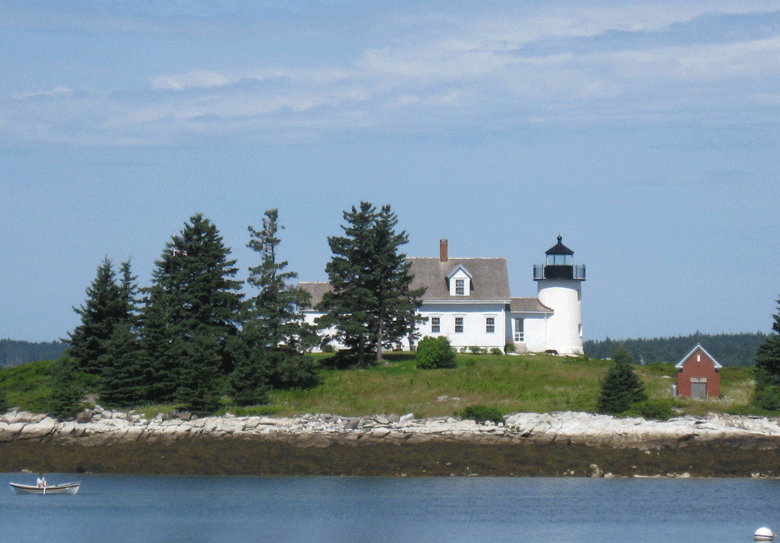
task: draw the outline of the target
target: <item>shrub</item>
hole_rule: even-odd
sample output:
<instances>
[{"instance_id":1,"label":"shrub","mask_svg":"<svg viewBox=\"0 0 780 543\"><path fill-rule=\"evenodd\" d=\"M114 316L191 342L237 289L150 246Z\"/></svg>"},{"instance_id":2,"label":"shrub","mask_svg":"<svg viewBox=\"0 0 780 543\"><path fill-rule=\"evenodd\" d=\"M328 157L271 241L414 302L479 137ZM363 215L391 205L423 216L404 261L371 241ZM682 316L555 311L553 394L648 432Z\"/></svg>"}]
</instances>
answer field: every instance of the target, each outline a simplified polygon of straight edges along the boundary
<instances>
[{"instance_id":1,"label":"shrub","mask_svg":"<svg viewBox=\"0 0 780 543\"><path fill-rule=\"evenodd\" d=\"M499 356L503 354L501 350L498 348L492 348L490 352L491 352L491 354Z\"/></svg>"},{"instance_id":2,"label":"shrub","mask_svg":"<svg viewBox=\"0 0 780 543\"><path fill-rule=\"evenodd\" d=\"M337 350L334 355L319 359L319 365L324 368L331 369L338 369L340 370L361 367L360 361L356 353L355 353L350 350ZM365 367L365 363L361 365Z\"/></svg>"},{"instance_id":3,"label":"shrub","mask_svg":"<svg viewBox=\"0 0 780 543\"><path fill-rule=\"evenodd\" d=\"M277 356L271 372L269 381L272 387L278 389L302 389L313 388L319 384L319 379L314 361L305 355L285 353L281 356Z\"/></svg>"},{"instance_id":4,"label":"shrub","mask_svg":"<svg viewBox=\"0 0 780 543\"><path fill-rule=\"evenodd\" d=\"M472 346L468 349L474 354L480 354L484 352L483 349L477 346Z\"/></svg>"},{"instance_id":5,"label":"shrub","mask_svg":"<svg viewBox=\"0 0 780 543\"><path fill-rule=\"evenodd\" d=\"M621 347L614 356L614 363L609 368L601 387L597 405L597 412L604 414L619 414L625 412L634 404L648 399L641 381L631 367L631 356L625 348Z\"/></svg>"},{"instance_id":6,"label":"shrub","mask_svg":"<svg viewBox=\"0 0 780 543\"><path fill-rule=\"evenodd\" d=\"M478 423L481 423L487 421L491 421L497 424L506 422L502 413L496 408L479 405L465 407L461 412L457 413L461 418L473 420Z\"/></svg>"},{"instance_id":7,"label":"shrub","mask_svg":"<svg viewBox=\"0 0 780 543\"><path fill-rule=\"evenodd\" d=\"M756 389L754 402L757 406L768 411L776 411L780 410L780 395L775 387L766 386L757 390Z\"/></svg>"},{"instance_id":8,"label":"shrub","mask_svg":"<svg viewBox=\"0 0 780 543\"><path fill-rule=\"evenodd\" d=\"M641 402L635 403L627 412L628 415L641 417L646 419L657 420L668 420L673 416L672 407L672 402L668 400L649 400Z\"/></svg>"},{"instance_id":9,"label":"shrub","mask_svg":"<svg viewBox=\"0 0 780 543\"><path fill-rule=\"evenodd\" d=\"M278 408L270 405L263 405L261 406L232 406L228 409L223 410L220 414L231 413L236 416L242 417L247 416L268 416L276 414Z\"/></svg>"},{"instance_id":10,"label":"shrub","mask_svg":"<svg viewBox=\"0 0 780 543\"><path fill-rule=\"evenodd\" d=\"M427 337L423 338L418 345L416 355L417 367L421 369L452 368L456 367L455 355L447 337L440 336L435 338Z\"/></svg>"},{"instance_id":11,"label":"shrub","mask_svg":"<svg viewBox=\"0 0 780 543\"><path fill-rule=\"evenodd\" d=\"M516 348L514 344L507 344L505 347L505 351L507 354L516 352Z\"/></svg>"}]
</instances>

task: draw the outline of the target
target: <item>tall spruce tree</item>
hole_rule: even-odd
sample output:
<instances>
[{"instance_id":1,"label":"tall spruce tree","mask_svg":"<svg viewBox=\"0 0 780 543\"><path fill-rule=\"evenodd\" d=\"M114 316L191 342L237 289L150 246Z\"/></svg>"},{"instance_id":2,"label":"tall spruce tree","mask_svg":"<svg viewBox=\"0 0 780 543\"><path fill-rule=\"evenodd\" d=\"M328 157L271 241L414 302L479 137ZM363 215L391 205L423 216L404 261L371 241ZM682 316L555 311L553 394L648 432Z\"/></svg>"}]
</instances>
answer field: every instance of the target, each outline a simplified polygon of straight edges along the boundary
<instances>
[{"instance_id":1,"label":"tall spruce tree","mask_svg":"<svg viewBox=\"0 0 780 543\"><path fill-rule=\"evenodd\" d=\"M120 277L119 288L120 300L124 308L124 316L121 322L116 325L106 345L106 351L99 360L101 369L101 377L99 388L101 402L108 406L127 407L136 404L145 398L144 362L145 360L138 336L138 325L137 302L138 288L136 282L136 277L132 275L130 262L125 260L120 267Z\"/></svg>"},{"instance_id":2,"label":"tall spruce tree","mask_svg":"<svg viewBox=\"0 0 780 543\"><path fill-rule=\"evenodd\" d=\"M81 323L69 335L68 355L72 358L77 369L84 372L96 375L101 374L100 359L107 353L108 343L116 326L127 318L128 310L111 261L106 256L99 266L95 278L86 291L87 299L84 305L73 310L81 316Z\"/></svg>"},{"instance_id":3,"label":"tall spruce tree","mask_svg":"<svg viewBox=\"0 0 780 543\"><path fill-rule=\"evenodd\" d=\"M120 275L119 280L120 298L124 306L124 313L123 322L130 325L131 328L135 328L138 324L138 298L139 290L136 282L137 276L132 275L131 265L129 259L120 265L119 273Z\"/></svg>"},{"instance_id":4,"label":"tall spruce tree","mask_svg":"<svg viewBox=\"0 0 780 543\"><path fill-rule=\"evenodd\" d=\"M411 291L410 287L413 277L410 273L411 263L406 259L406 255L399 252L399 247L408 243L408 235L404 232L398 233L394 232L398 222L396 215L390 211L390 205L381 208L377 215L374 231L376 252L376 260L378 280L374 291L377 302L375 310L375 344L377 363L381 360L383 347L389 347L404 336L409 336L411 342L416 323L421 320L416 315L416 310L421 303L420 299L425 292L424 288Z\"/></svg>"},{"instance_id":5,"label":"tall spruce tree","mask_svg":"<svg viewBox=\"0 0 780 543\"><path fill-rule=\"evenodd\" d=\"M334 257L326 266L332 290L324 296L319 308L327 312L320 318L319 325L324 328L336 327L335 338L350 349L360 365L366 363L368 353L375 353L377 362L382 359L382 348L396 341L409 332L414 323L414 309L419 305L423 290L409 291L413 277L409 274L410 265L399 248L408 241L406 232L396 233L397 218L387 204L379 211L369 202L361 202L359 210L354 207L343 214L346 225L341 225L345 236L334 236L327 239Z\"/></svg>"},{"instance_id":6,"label":"tall spruce tree","mask_svg":"<svg viewBox=\"0 0 780 543\"><path fill-rule=\"evenodd\" d=\"M231 378L235 401L240 404L254 404L267 402L266 392L269 381L278 385L284 382L280 374L284 370L296 365L297 369L292 375L304 375L308 378L287 384L293 387L302 386L311 381L314 369L309 359L301 355L301 349L311 343L315 335L314 330L305 323L301 309L309 304L310 296L305 290L288 284L298 276L294 271L286 271L288 262L276 260L279 243L278 231L283 228L278 222L278 209L266 210L262 222L262 229L258 231L249 225L250 240L247 246L260 255L260 265L249 268L248 283L260 291L247 301L243 326L235 350L235 368ZM292 374L286 370L285 375Z\"/></svg>"},{"instance_id":7,"label":"tall spruce tree","mask_svg":"<svg viewBox=\"0 0 780 543\"><path fill-rule=\"evenodd\" d=\"M259 254L261 262L258 266L251 267L247 282L260 291L256 296L249 300L249 317L266 347L271 348L285 347L296 351L312 337L314 331L305 324L302 311L310 302L310 294L299 287L293 286L289 283L298 277L295 271L285 271L288 265L286 261L277 261L277 252L280 242L278 231L284 228L278 224L278 209L273 209L265 212L262 222L262 228L259 232L249 225L250 239L248 247Z\"/></svg>"},{"instance_id":8,"label":"tall spruce tree","mask_svg":"<svg viewBox=\"0 0 780 543\"><path fill-rule=\"evenodd\" d=\"M604 380L601 384L600 393L597 404L597 412L605 414L619 414L625 412L635 403L647 400L643 384L632 368L632 357L625 348L621 346L614 356L614 362L610 367Z\"/></svg>"},{"instance_id":9,"label":"tall spruce tree","mask_svg":"<svg viewBox=\"0 0 780 543\"><path fill-rule=\"evenodd\" d=\"M757 348L756 359L755 374L756 379L754 402L760 407L771 410L780 410L780 299L778 299L778 313L773 315L772 333L768 335L765 341Z\"/></svg>"},{"instance_id":10,"label":"tall spruce tree","mask_svg":"<svg viewBox=\"0 0 780 543\"><path fill-rule=\"evenodd\" d=\"M189 405L199 397L204 397L205 404L196 406L200 410L215 405L212 400L217 391L217 376L229 374L234 366L227 347L228 341L237 333L241 305L240 282L233 279L237 272L234 260L229 259L230 250L226 247L215 225L200 214L195 214L184 226L181 232L168 242L153 272L152 286L145 290L146 295L141 316L141 335L148 362L144 377L150 384L147 391L148 399L155 401L181 401Z\"/></svg>"}]
</instances>

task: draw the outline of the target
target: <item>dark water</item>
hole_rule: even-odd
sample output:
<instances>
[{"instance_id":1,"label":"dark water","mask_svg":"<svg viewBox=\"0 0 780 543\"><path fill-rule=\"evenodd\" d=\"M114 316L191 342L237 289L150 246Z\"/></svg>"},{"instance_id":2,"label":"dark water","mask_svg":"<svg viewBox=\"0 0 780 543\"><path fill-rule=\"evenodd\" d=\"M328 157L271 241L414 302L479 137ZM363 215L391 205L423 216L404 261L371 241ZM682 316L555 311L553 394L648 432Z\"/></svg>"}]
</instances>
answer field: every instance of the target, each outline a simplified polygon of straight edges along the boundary
<instances>
[{"instance_id":1,"label":"dark water","mask_svg":"<svg viewBox=\"0 0 780 543\"><path fill-rule=\"evenodd\" d=\"M612 541L655 542L750 542L756 529L764 524L780 532L780 481L766 480L701 479L679 480L552 478L362 478L306 477L294 478L226 477L115 476L47 474L50 484L82 480L81 492L75 496L13 495L8 487L0 495L0 540L10 542L270 542L369 542L376 543L427 542L551 542L560 543ZM3 474L8 481L34 483L31 474Z\"/></svg>"}]
</instances>

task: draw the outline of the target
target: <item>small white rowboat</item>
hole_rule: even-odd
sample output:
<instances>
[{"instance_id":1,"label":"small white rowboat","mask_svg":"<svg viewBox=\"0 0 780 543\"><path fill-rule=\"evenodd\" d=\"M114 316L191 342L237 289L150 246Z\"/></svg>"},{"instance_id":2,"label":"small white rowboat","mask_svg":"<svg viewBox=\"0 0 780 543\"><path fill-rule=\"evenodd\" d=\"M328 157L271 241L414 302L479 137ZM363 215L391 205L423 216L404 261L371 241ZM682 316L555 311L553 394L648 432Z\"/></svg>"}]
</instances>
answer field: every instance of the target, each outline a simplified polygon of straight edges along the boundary
<instances>
[{"instance_id":1,"label":"small white rowboat","mask_svg":"<svg viewBox=\"0 0 780 543\"><path fill-rule=\"evenodd\" d=\"M69 483L44 487L40 487L33 485L26 485L14 483L9 483L14 494L39 494L43 495L56 494L66 494L75 495L79 490L81 482L75 482L73 483Z\"/></svg>"}]
</instances>

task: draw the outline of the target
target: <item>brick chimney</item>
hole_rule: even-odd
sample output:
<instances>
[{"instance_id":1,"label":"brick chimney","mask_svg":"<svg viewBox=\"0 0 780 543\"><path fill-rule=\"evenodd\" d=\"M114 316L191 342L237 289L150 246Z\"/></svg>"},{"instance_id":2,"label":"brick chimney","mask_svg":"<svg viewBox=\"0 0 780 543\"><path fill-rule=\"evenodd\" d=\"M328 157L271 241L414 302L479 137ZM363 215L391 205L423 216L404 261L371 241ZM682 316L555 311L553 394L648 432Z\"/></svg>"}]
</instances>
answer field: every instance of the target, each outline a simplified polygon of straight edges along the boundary
<instances>
[{"instance_id":1,"label":"brick chimney","mask_svg":"<svg viewBox=\"0 0 780 543\"><path fill-rule=\"evenodd\" d=\"M447 262L448 260L448 240L446 239L441 239L440 242L440 261L443 262Z\"/></svg>"}]
</instances>

